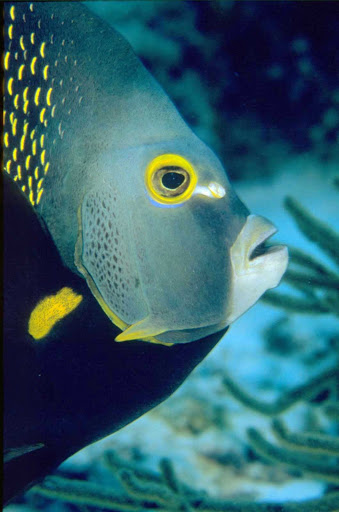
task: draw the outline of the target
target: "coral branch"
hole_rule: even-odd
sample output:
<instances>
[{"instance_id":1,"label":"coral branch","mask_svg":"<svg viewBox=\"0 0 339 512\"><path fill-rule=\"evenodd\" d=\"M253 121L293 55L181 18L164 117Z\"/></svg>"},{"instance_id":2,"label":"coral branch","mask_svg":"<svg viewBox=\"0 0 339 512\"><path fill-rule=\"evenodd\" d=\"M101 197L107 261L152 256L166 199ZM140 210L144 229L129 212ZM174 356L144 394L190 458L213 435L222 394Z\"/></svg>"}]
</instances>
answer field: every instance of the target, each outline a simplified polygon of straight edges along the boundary
<instances>
[{"instance_id":1,"label":"coral branch","mask_svg":"<svg viewBox=\"0 0 339 512\"><path fill-rule=\"evenodd\" d=\"M328 254L337 265L339 265L339 237L332 228L325 223L319 220L303 207L298 201L291 197L287 197L285 200L285 207L293 217L300 229L308 239L320 246L323 251Z\"/></svg>"},{"instance_id":2,"label":"coral branch","mask_svg":"<svg viewBox=\"0 0 339 512\"><path fill-rule=\"evenodd\" d=\"M135 511L135 502L130 498L126 496L118 496L111 492L109 488L105 486L78 480L74 480L58 477L47 477L43 483L32 488L28 494L32 495L37 494L46 498L55 499L79 505L91 506L107 510L120 511Z\"/></svg>"},{"instance_id":3,"label":"coral branch","mask_svg":"<svg viewBox=\"0 0 339 512\"><path fill-rule=\"evenodd\" d=\"M313 461L308 457L290 450L280 448L270 443L261 435L259 431L251 427L248 431L248 436L253 447L258 454L274 462L282 463L307 473L313 477L335 484L339 484L339 472L337 464L333 464L333 461L324 462L319 460Z\"/></svg>"},{"instance_id":4,"label":"coral branch","mask_svg":"<svg viewBox=\"0 0 339 512\"><path fill-rule=\"evenodd\" d=\"M327 314L331 312L331 308L326 304L318 300L320 299L311 300L307 298L300 298L293 296L289 294L284 294L277 292L269 290L263 295L261 300L275 307L277 307L287 311L300 313L307 314Z\"/></svg>"},{"instance_id":5,"label":"coral branch","mask_svg":"<svg viewBox=\"0 0 339 512\"><path fill-rule=\"evenodd\" d=\"M311 399L322 391L331 387L335 383L339 376L339 368L333 368L316 377L304 384L288 391L274 402L270 404L259 401L249 395L244 391L232 380L228 377L223 378L223 383L229 392L239 401L250 408L265 415L272 416L282 413L298 402L304 400Z\"/></svg>"},{"instance_id":6,"label":"coral branch","mask_svg":"<svg viewBox=\"0 0 339 512\"><path fill-rule=\"evenodd\" d=\"M330 269L325 265L310 255L306 253L300 249L295 247L289 246L289 256L290 262L303 267L308 267L308 269L320 275L326 276L330 278L334 278L338 279L337 274Z\"/></svg>"},{"instance_id":7,"label":"coral branch","mask_svg":"<svg viewBox=\"0 0 339 512\"><path fill-rule=\"evenodd\" d=\"M317 433L314 434L310 433L301 434L301 433L290 433L281 420L274 420L272 423L272 427L275 435L285 446L309 453L334 456L339 456L339 438Z\"/></svg>"},{"instance_id":8,"label":"coral branch","mask_svg":"<svg viewBox=\"0 0 339 512\"><path fill-rule=\"evenodd\" d=\"M75 505L79 508L87 507L118 512L145 512L151 510L158 512L172 512L181 508L173 508L170 502L161 507L157 502L159 496L154 496L150 502L137 500L124 496L116 496L105 486L95 484L78 480L70 480L58 477L49 477L40 485L33 487L28 493L32 495L39 495L47 498L60 500ZM257 503L245 501L238 502L231 500L223 500L207 497L202 500L198 493L191 490L191 496L189 500L190 509L199 512L335 512L339 502L339 493L334 492L320 498L297 503L289 502L283 504L265 503ZM162 489L166 489L165 484Z\"/></svg>"},{"instance_id":9,"label":"coral branch","mask_svg":"<svg viewBox=\"0 0 339 512\"><path fill-rule=\"evenodd\" d=\"M305 286L305 282L309 286L338 290L339 290L339 278L334 275L329 276L327 275L314 275L298 272L292 270L288 270L285 274L284 278L286 282L296 285L301 284Z\"/></svg>"}]
</instances>

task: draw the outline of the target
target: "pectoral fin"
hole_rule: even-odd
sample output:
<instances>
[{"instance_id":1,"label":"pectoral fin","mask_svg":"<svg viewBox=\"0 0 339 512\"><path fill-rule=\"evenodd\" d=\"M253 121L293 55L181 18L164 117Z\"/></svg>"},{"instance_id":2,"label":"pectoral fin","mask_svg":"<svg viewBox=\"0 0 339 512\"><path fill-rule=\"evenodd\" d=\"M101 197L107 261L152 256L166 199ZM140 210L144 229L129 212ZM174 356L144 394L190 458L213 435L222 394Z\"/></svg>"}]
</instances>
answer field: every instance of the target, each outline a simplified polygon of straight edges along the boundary
<instances>
[{"instance_id":1,"label":"pectoral fin","mask_svg":"<svg viewBox=\"0 0 339 512\"><path fill-rule=\"evenodd\" d=\"M144 319L140 321L133 324L116 337L114 341L120 342L134 340L138 340L142 339L148 341L159 343L154 337L168 330L166 327L158 325L155 320L149 316Z\"/></svg>"}]
</instances>

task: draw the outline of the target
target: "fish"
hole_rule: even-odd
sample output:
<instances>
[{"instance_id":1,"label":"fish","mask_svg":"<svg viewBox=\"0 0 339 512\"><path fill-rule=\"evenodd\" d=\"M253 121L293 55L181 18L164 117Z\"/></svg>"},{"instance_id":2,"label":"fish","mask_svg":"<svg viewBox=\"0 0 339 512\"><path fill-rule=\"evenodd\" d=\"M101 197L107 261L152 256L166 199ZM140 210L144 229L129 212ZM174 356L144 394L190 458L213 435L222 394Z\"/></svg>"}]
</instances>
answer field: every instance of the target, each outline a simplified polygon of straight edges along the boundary
<instances>
[{"instance_id":1,"label":"fish","mask_svg":"<svg viewBox=\"0 0 339 512\"><path fill-rule=\"evenodd\" d=\"M4 504L11 502L14 498L54 471L64 460L82 448L124 427L169 397L224 336L226 329L201 339L197 343L177 344L170 349L163 345L133 341L126 343L111 343L120 331L104 312L91 292L83 278L65 267L48 229L14 181L5 173L2 177L3 184L4 242L3 337L3 442L4 454L2 495ZM45 332L41 333L41 326L34 316L43 306L45 314ZM69 308L64 307L68 297Z\"/></svg>"},{"instance_id":2,"label":"fish","mask_svg":"<svg viewBox=\"0 0 339 512\"><path fill-rule=\"evenodd\" d=\"M236 194L219 159L194 133L184 121L165 92L141 63L124 38L80 3L10 2L5 4L4 67L4 172L11 176L46 225L65 265L83 278L106 315L121 330L114 340L118 342L137 340L172 345L193 342L227 327L252 306L267 289L277 286L287 267L288 251L284 245L267 246L267 241L277 230L266 218L251 214Z\"/></svg>"}]
</instances>

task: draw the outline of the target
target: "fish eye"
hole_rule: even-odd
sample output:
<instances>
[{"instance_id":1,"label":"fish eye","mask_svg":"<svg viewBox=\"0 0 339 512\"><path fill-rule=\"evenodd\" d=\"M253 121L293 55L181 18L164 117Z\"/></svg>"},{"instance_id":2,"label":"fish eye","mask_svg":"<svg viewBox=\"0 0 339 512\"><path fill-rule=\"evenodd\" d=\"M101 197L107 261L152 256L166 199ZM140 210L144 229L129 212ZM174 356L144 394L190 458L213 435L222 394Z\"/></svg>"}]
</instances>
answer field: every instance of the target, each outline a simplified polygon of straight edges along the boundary
<instances>
[{"instance_id":1,"label":"fish eye","mask_svg":"<svg viewBox=\"0 0 339 512\"><path fill-rule=\"evenodd\" d=\"M150 162L146 170L146 186L152 198L161 203L180 203L188 199L192 194L197 182L197 177L193 167L186 159L181 156L173 154L165 154L157 157Z\"/></svg>"},{"instance_id":2,"label":"fish eye","mask_svg":"<svg viewBox=\"0 0 339 512\"><path fill-rule=\"evenodd\" d=\"M159 170L161 172L161 176L159 176L162 186L166 189L173 191L179 189L181 185L182 185L190 178L187 172L179 167L172 167L168 166L163 168Z\"/></svg>"}]
</instances>

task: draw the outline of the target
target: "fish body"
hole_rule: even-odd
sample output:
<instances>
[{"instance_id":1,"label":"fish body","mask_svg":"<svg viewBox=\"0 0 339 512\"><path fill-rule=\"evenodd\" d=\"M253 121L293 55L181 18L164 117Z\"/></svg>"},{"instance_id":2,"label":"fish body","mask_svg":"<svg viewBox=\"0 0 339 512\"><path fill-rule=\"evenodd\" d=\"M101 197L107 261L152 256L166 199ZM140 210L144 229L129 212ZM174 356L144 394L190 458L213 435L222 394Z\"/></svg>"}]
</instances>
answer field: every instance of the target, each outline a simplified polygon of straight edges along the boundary
<instances>
[{"instance_id":1,"label":"fish body","mask_svg":"<svg viewBox=\"0 0 339 512\"><path fill-rule=\"evenodd\" d=\"M172 393L224 335L225 330L201 339L199 343L179 344L170 348L157 344L134 342L120 344L111 342L120 331L104 313L83 279L65 267L50 235L24 196L8 176L4 174L4 289L3 304L4 322L3 375L4 395L4 453L3 498L5 503L50 473L65 459L83 447L118 430L161 402ZM52 310L59 301L64 305L65 296L80 298L54 322L41 338L35 333L31 314L46 304L45 313ZM28 333L30 323L32 334Z\"/></svg>"},{"instance_id":2,"label":"fish body","mask_svg":"<svg viewBox=\"0 0 339 512\"><path fill-rule=\"evenodd\" d=\"M282 247L262 251L259 257L252 257L257 246L274 233L276 229L267 220L251 215L232 189L222 165L212 151L192 133L162 89L142 65L122 37L78 3L23 3L6 3L5 12L5 34L4 169L17 183L45 223L65 264L73 271L83 276L105 313L123 332L116 337L117 341L138 339L169 344L194 341L226 327L252 305L266 289L277 285L287 266L287 249Z\"/></svg>"}]
</instances>

